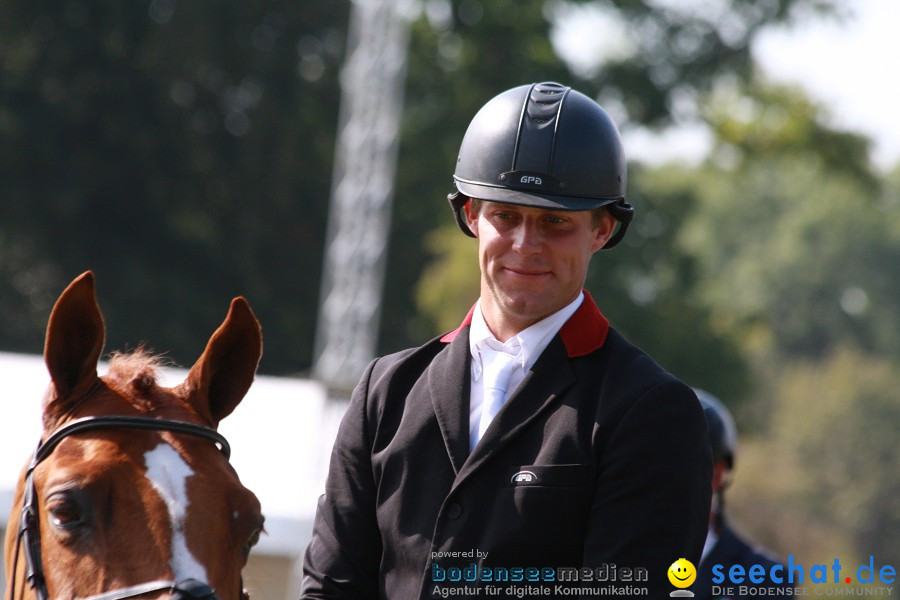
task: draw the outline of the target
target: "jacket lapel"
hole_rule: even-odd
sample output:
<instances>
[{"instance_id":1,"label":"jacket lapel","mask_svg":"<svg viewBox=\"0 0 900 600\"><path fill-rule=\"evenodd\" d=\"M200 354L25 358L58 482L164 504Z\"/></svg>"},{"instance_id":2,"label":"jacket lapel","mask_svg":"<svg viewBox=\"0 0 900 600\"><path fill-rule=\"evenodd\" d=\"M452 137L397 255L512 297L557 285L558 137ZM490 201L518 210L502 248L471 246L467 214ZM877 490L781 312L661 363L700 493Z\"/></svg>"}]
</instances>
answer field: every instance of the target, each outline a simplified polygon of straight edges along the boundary
<instances>
[{"instance_id":1,"label":"jacket lapel","mask_svg":"<svg viewBox=\"0 0 900 600\"><path fill-rule=\"evenodd\" d=\"M454 469L457 475L455 485L518 435L525 427L556 402L576 381L569 359L586 355L603 346L609 331L609 323L599 310L589 293L585 290L585 300L546 348L518 388L514 390L470 456L468 450L470 367L471 360L468 341L474 305L460 326L442 337L441 341L450 345L445 351L438 354L428 370L429 387L436 416Z\"/></svg>"},{"instance_id":2,"label":"jacket lapel","mask_svg":"<svg viewBox=\"0 0 900 600\"><path fill-rule=\"evenodd\" d=\"M550 343L520 385L514 390L481 439L457 477L458 482L518 436L534 420L550 407L577 381L569 362L566 347L558 334Z\"/></svg>"},{"instance_id":3,"label":"jacket lapel","mask_svg":"<svg viewBox=\"0 0 900 600\"><path fill-rule=\"evenodd\" d=\"M461 328L462 335L457 335L445 350L439 353L432 362L427 371L428 385L435 414L454 471L458 474L468 456L469 432L469 415L470 357L467 328Z\"/></svg>"}]
</instances>

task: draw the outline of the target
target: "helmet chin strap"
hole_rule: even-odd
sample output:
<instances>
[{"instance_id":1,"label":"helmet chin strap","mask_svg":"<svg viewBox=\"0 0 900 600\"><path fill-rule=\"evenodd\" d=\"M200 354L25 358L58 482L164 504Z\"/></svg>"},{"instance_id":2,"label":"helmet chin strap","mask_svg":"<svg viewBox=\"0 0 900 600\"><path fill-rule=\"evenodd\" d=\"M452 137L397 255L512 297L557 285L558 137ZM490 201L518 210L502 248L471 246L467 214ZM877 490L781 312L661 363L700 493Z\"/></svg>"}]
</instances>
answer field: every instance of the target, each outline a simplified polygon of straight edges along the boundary
<instances>
[{"instance_id":1,"label":"helmet chin strap","mask_svg":"<svg viewBox=\"0 0 900 600\"><path fill-rule=\"evenodd\" d=\"M624 237L628 227L633 218L634 212L634 207L623 200L606 206L607 210L619 223L619 227L612 237L606 243L602 249L610 249L617 245Z\"/></svg>"},{"instance_id":2,"label":"helmet chin strap","mask_svg":"<svg viewBox=\"0 0 900 600\"><path fill-rule=\"evenodd\" d=\"M458 190L448 195L448 200L451 206L455 220L460 230L466 235L475 239L474 233L469 228L463 215L463 208L470 198L462 193Z\"/></svg>"}]
</instances>

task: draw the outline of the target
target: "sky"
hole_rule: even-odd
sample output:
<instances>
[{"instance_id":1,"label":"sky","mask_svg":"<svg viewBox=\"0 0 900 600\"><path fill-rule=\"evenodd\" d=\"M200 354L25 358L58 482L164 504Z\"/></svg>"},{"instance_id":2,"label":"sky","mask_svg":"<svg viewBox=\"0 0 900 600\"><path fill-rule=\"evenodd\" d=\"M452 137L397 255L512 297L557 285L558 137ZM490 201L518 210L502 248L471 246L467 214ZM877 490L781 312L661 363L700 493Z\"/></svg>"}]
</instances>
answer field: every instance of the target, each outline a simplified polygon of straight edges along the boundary
<instances>
[{"instance_id":1,"label":"sky","mask_svg":"<svg viewBox=\"0 0 900 600\"><path fill-rule=\"evenodd\" d=\"M846 12L844 20L821 18L808 19L789 28L772 28L762 34L753 47L754 57L773 81L798 84L816 101L823 105L830 116L829 124L865 134L873 140L873 160L878 167L886 170L900 162L900 82L897 73L900 60L900 0L842 0L841 5ZM616 32L607 15L577 12L570 15L561 29L564 33L553 39L560 51L575 64L589 56L602 56L615 51L628 41L614 35L597 36L597 30ZM677 158L701 158L708 147L708 136L696 128L685 128L657 137L642 131L623 132L631 158L653 163ZM722 4L708 0L693 0L698 4Z\"/></svg>"},{"instance_id":2,"label":"sky","mask_svg":"<svg viewBox=\"0 0 900 600\"><path fill-rule=\"evenodd\" d=\"M827 106L835 125L864 133L875 141L873 158L879 167L888 168L900 161L900 62L900 3L896 0L853 0L845 3L854 14L843 23L824 21L809 23L793 31L773 31L765 35L754 48L754 55L767 72L775 79L800 83L813 97Z\"/></svg>"}]
</instances>

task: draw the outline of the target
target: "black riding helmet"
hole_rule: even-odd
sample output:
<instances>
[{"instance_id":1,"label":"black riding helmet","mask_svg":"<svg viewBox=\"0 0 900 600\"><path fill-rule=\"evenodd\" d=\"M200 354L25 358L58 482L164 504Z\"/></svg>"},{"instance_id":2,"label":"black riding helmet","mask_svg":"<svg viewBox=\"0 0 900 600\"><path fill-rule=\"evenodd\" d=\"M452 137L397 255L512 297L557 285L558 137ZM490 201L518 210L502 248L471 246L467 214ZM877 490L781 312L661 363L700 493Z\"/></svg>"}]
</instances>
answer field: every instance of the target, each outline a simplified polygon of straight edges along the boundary
<instances>
[{"instance_id":1,"label":"black riding helmet","mask_svg":"<svg viewBox=\"0 0 900 600\"><path fill-rule=\"evenodd\" d=\"M704 412L714 463L723 462L726 467L726 473L718 488L714 493L713 511L714 515L713 525L716 532L720 534L724 527L725 499L724 491L730 484L730 474L734 468L738 442L736 426L730 412L718 398L703 390L695 388L694 390Z\"/></svg>"},{"instance_id":2,"label":"black riding helmet","mask_svg":"<svg viewBox=\"0 0 900 600\"><path fill-rule=\"evenodd\" d=\"M708 432L712 448L713 462L724 461L729 470L734 469L735 456L737 452L737 430L733 418L728 410L720 400L711 394L701 389L694 389L703 409L706 418Z\"/></svg>"},{"instance_id":3,"label":"black riding helmet","mask_svg":"<svg viewBox=\"0 0 900 600\"><path fill-rule=\"evenodd\" d=\"M500 94L488 102L473 118L462 141L454 175L455 189L448 197L460 230L474 238L460 210L470 198L560 210L582 211L605 206L621 226L603 248L611 248L621 241L633 216L633 207L625 202L626 176L626 159L618 130L608 115L596 102L577 91L557 83L547 82L516 87Z\"/></svg>"}]
</instances>

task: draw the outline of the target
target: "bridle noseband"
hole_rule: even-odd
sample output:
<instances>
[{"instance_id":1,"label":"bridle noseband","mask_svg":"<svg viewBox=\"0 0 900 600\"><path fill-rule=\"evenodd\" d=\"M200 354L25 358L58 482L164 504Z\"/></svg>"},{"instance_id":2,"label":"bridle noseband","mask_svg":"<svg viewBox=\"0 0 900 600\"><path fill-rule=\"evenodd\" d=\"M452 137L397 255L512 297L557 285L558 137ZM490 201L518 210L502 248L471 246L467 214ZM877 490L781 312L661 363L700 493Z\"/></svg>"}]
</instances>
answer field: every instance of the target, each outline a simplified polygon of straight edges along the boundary
<instances>
[{"instance_id":1,"label":"bridle noseband","mask_svg":"<svg viewBox=\"0 0 900 600\"><path fill-rule=\"evenodd\" d=\"M90 430L111 429L135 429L172 432L190 435L206 439L216 444L227 460L231 451L229 443L219 432L210 427L179 421L133 416L94 416L76 420L61 427L39 443L25 473L24 496L12 569L8 600L14 600L17 570L20 547L24 546L26 565L26 579L35 592L39 600L49 600L42 562L39 520L34 472L37 466L50 455L62 440L68 436ZM182 581L166 580L152 581L80 599L85 600L122 600L150 593L168 590L174 599L189 600L217 600L215 593L207 584L191 579ZM242 598L246 600L248 596L242 591Z\"/></svg>"}]
</instances>

